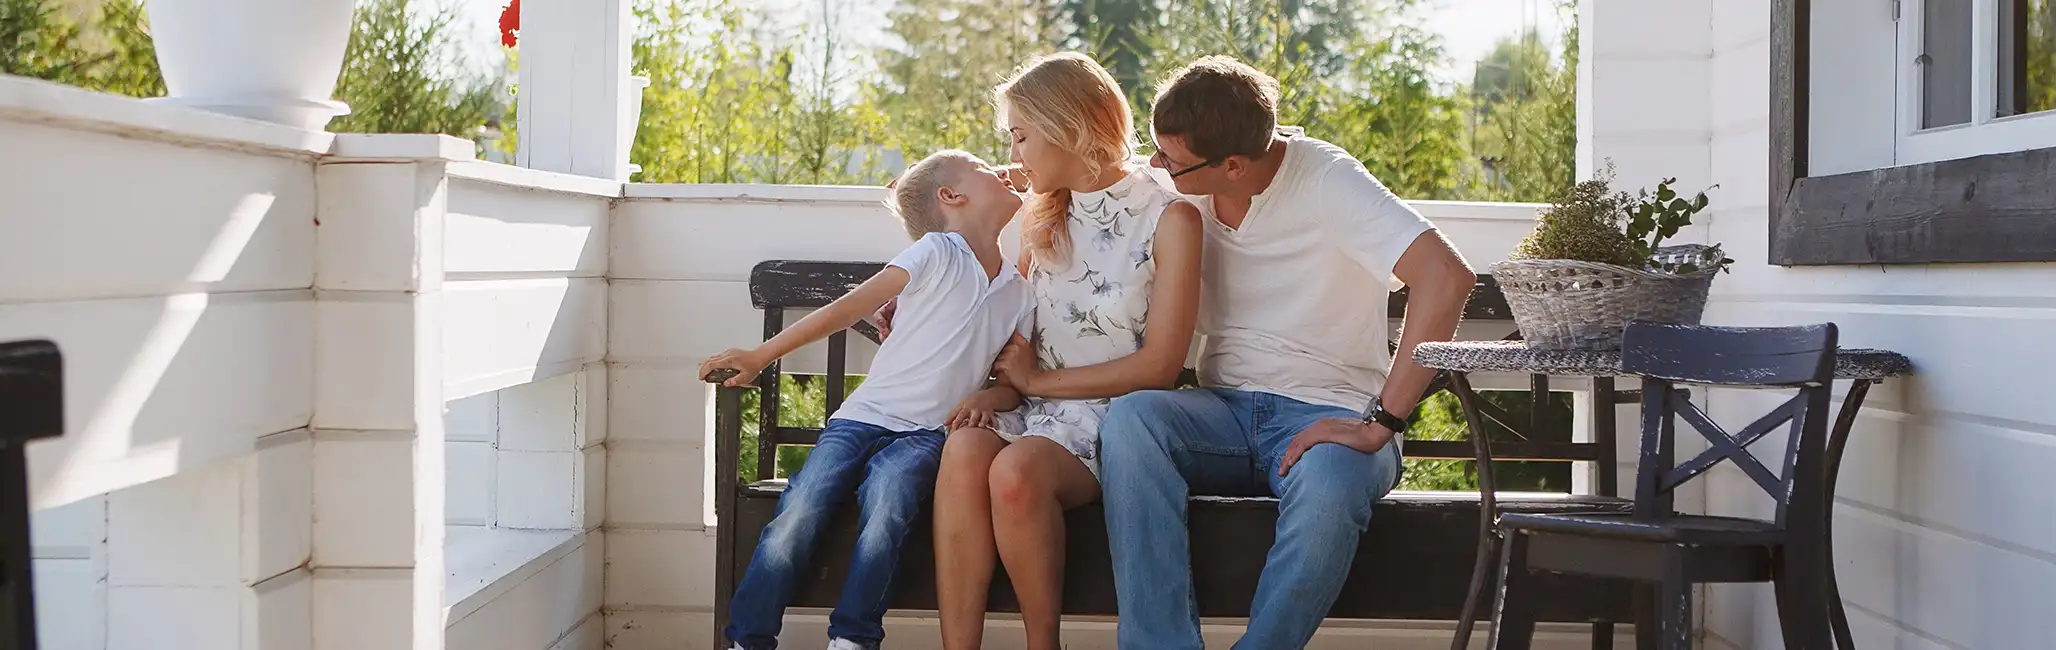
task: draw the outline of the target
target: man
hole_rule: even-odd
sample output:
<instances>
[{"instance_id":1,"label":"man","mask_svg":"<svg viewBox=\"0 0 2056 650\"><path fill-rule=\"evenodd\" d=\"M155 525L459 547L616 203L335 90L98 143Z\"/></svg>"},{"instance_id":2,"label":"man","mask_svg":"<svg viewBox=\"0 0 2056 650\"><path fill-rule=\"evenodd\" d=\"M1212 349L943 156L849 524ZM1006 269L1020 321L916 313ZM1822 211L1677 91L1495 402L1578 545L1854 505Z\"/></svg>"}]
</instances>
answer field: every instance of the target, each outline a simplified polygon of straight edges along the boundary
<instances>
[{"instance_id":1,"label":"man","mask_svg":"<svg viewBox=\"0 0 2056 650\"><path fill-rule=\"evenodd\" d=\"M1206 337L1199 366L1202 389L1137 392L1115 401L1100 433L1105 505L1119 604L1118 643L1125 650L1201 649L1202 643L1192 579L1185 511L1188 494L1275 495L1281 501L1276 533L1238 650L1303 648L1339 593L1376 501L1393 487L1399 473L1399 434L1433 374L1410 359L1415 344L1452 338L1475 277L1465 261L1428 221L1388 191L1351 154L1329 143L1277 128L1277 82L1253 68L1225 57L1206 57L1173 74L1159 89L1153 108L1154 164L1200 207L1206 232L1199 332ZM1393 275L1411 288L1398 354L1388 354L1387 298Z\"/></svg>"}]
</instances>

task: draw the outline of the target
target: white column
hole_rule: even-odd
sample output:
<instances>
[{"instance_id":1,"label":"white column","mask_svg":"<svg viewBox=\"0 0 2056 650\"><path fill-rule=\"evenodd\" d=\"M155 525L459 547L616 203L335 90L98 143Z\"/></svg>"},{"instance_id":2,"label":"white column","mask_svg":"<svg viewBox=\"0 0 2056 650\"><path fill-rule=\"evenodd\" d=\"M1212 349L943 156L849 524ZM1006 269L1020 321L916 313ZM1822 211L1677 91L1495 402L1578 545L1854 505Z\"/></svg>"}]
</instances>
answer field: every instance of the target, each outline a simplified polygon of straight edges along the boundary
<instances>
[{"instance_id":1,"label":"white column","mask_svg":"<svg viewBox=\"0 0 2056 650\"><path fill-rule=\"evenodd\" d=\"M334 160L322 165L317 176L321 224L317 238L317 321L313 472L314 507L313 548L314 650L394 649L431 650L443 647L445 450L442 383L443 227L447 199L446 162L431 155L411 160ZM389 141L350 144L410 143L419 136L388 136Z\"/></svg>"},{"instance_id":2,"label":"white column","mask_svg":"<svg viewBox=\"0 0 2056 650\"><path fill-rule=\"evenodd\" d=\"M522 3L519 73L517 166L625 181L628 175L627 153L635 112L628 99L635 94L629 79L633 16L630 0L526 0Z\"/></svg>"}]
</instances>

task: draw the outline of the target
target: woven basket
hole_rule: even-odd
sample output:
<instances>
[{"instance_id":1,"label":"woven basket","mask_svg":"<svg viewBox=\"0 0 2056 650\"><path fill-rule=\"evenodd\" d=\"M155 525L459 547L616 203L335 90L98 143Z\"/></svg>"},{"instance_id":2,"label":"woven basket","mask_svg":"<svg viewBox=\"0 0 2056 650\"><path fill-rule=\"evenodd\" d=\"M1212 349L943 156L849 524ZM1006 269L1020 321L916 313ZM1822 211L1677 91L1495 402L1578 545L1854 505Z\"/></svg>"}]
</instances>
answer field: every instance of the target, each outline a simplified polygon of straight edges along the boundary
<instances>
[{"instance_id":1,"label":"woven basket","mask_svg":"<svg viewBox=\"0 0 2056 650\"><path fill-rule=\"evenodd\" d=\"M1703 268L1687 275L1574 260L1521 260L1500 262L1492 267L1493 276L1507 301L1523 338L1535 349L1618 351L1624 326L1631 320L1697 325L1701 320L1711 283L1719 268L1701 261L1708 247L1694 244L1660 248L1655 255L1661 261L1693 261Z\"/></svg>"}]
</instances>

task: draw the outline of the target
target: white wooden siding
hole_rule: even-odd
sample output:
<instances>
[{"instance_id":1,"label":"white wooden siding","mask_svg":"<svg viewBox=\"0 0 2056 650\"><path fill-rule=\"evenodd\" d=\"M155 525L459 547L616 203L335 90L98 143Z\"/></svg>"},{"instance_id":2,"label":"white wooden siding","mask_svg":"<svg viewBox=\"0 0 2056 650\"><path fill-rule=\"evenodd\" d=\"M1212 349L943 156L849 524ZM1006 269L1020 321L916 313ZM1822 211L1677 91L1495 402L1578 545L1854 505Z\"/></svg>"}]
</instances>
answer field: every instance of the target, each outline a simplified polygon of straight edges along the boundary
<instances>
[{"instance_id":1,"label":"white wooden siding","mask_svg":"<svg viewBox=\"0 0 2056 650\"><path fill-rule=\"evenodd\" d=\"M1722 243L1738 264L1715 282L1707 322L1752 325L1836 321L1844 346L1893 348L1913 358L1918 375L1873 389L1844 461L1835 517L1838 571L1860 647L1981 648L2056 646L2056 623L2041 605L2056 595L2056 530L2049 467L2056 459L2056 420L2043 387L2056 350L2043 343L2056 317L2056 264L2013 264L1780 268L1767 265L1769 0L1716 0L1709 23L1694 7L1710 3L1588 0L1598 19L1585 33L1596 43L1642 39L1646 33L1673 34L1679 43L1703 43L1711 88L1710 139L1703 147L1654 137L1601 138L1593 155L1620 157L1625 180L1684 173L1708 161L1709 182L1718 183L1703 239ZM1890 119L1863 112L1857 97L1825 98L1817 86L1813 96L1815 172L1848 171L1889 152ZM1703 603L1708 648L1781 648L1771 592L1760 586L1715 586ZM1814 80L1853 92L1890 86L1889 70L1822 68L1843 60L1829 44L1863 42L1865 21L1815 17ZM1768 503L1745 477L1726 467L1711 475L1706 501L1711 512L1765 516ZM1623 98L1598 92L1592 111L1601 130L1622 115L1681 115L1672 97L1652 93ZM1769 397L1725 390L1709 397L1717 420L1744 423L1772 404ZM1816 12L1890 11L1884 2L1815 1ZM1660 142L1667 152L1661 161L1641 158ZM1608 84L1606 56L1600 56L1596 83Z\"/></svg>"}]
</instances>

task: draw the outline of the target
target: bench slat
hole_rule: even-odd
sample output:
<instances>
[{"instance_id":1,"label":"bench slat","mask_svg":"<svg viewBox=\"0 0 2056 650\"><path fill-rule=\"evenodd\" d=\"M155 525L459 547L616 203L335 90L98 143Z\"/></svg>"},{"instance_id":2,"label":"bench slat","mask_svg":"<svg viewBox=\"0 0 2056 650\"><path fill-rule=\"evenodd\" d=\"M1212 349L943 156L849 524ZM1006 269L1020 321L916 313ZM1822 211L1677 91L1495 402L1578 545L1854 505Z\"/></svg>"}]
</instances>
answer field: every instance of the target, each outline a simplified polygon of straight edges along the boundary
<instances>
[{"instance_id":1,"label":"bench slat","mask_svg":"<svg viewBox=\"0 0 2056 650\"><path fill-rule=\"evenodd\" d=\"M1462 609L1475 550L1478 510L1476 493L1396 493L1379 503L1330 618L1453 620ZM1199 498L1189 501L1192 565L1202 617L1245 617L1275 531L1276 500L1267 498ZM1066 614L1109 614L1117 609L1103 509L1096 503L1068 512L1064 605ZM1626 584L1600 580L1542 576L1537 579L1541 621L1629 620L1631 594ZM834 515L813 555L815 568L803 577L794 606L831 608L840 596L857 532L855 504L847 504ZM896 610L933 610L936 606L932 529L925 513L909 532L895 580L891 607ZM767 483L742 488L735 521L737 537L736 558L750 558L762 529L775 514L781 483ZM1500 505L1504 511L1530 513L1623 512L1627 506L1619 501L1556 496L1526 499L1502 493ZM1018 605L1003 568L996 571L987 606L991 612L1018 612ZM1489 617L1485 602L1477 614Z\"/></svg>"}]
</instances>

